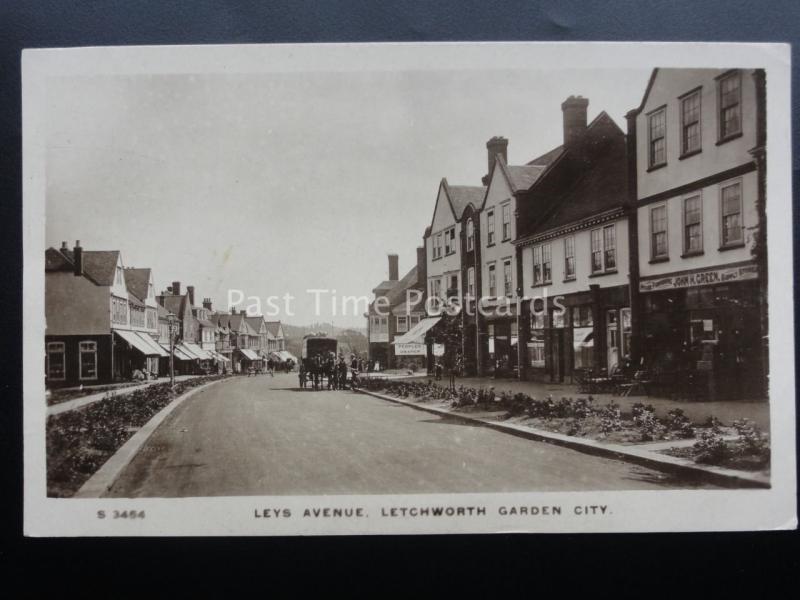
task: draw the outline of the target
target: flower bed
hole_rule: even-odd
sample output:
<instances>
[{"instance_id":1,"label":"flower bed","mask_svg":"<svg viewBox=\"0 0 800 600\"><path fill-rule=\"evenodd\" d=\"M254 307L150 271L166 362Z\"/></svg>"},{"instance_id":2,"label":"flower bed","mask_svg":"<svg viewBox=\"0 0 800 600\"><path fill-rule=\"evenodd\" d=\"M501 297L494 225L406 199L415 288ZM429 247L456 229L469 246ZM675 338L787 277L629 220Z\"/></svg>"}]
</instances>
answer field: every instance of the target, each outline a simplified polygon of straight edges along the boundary
<instances>
[{"instance_id":1,"label":"flower bed","mask_svg":"<svg viewBox=\"0 0 800 600\"><path fill-rule=\"evenodd\" d=\"M176 384L173 391L168 382L155 384L123 394L108 393L106 398L81 408L48 417L46 427L47 478L48 496L61 497L70 497L140 428L176 397L194 387L219 379L224 376L196 377Z\"/></svg>"},{"instance_id":2,"label":"flower bed","mask_svg":"<svg viewBox=\"0 0 800 600\"><path fill-rule=\"evenodd\" d=\"M455 389L443 387L433 382L376 380L366 381L363 388L416 402L437 402L455 412L476 412L493 413L492 418L513 422L533 428L573 436L620 444L645 444L654 442L698 440L693 445L671 448L664 453L691 459L698 463L715 464L736 468L765 469L769 463L769 438L746 420L735 421L732 427L725 427L713 417L703 424L694 423L678 408L671 410L665 418L657 417L653 406L637 403L627 411L622 411L619 405L612 403L597 405L591 396L556 400L551 397L539 400L522 393L503 392L496 394L493 388L479 389L461 386ZM737 436L733 442L722 438Z\"/></svg>"},{"instance_id":3,"label":"flower bed","mask_svg":"<svg viewBox=\"0 0 800 600\"><path fill-rule=\"evenodd\" d=\"M104 386L91 386L80 389L57 389L49 390L46 396L46 401L48 406L59 404L63 402L102 392L112 392L121 390L130 387L141 385L143 382L128 382L120 384L111 384Z\"/></svg>"}]
</instances>

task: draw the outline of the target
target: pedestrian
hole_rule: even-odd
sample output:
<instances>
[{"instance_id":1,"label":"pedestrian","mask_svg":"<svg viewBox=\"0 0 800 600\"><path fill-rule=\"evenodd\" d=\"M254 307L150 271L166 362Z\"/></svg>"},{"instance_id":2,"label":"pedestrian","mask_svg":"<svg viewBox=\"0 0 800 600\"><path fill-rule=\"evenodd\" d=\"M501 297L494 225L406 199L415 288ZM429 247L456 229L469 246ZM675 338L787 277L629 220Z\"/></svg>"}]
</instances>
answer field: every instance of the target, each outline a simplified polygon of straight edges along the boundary
<instances>
[{"instance_id":1,"label":"pedestrian","mask_svg":"<svg viewBox=\"0 0 800 600\"><path fill-rule=\"evenodd\" d=\"M437 361L435 365L435 380L440 381L442 377L443 367L441 361Z\"/></svg>"},{"instance_id":2,"label":"pedestrian","mask_svg":"<svg viewBox=\"0 0 800 600\"><path fill-rule=\"evenodd\" d=\"M274 366L274 362L272 358L270 356L267 361L267 369L270 375L274 377L274 371L273 373Z\"/></svg>"},{"instance_id":3,"label":"pedestrian","mask_svg":"<svg viewBox=\"0 0 800 600\"><path fill-rule=\"evenodd\" d=\"M306 371L303 365L301 364L298 375L299 379L299 383L302 390L306 388Z\"/></svg>"}]
</instances>

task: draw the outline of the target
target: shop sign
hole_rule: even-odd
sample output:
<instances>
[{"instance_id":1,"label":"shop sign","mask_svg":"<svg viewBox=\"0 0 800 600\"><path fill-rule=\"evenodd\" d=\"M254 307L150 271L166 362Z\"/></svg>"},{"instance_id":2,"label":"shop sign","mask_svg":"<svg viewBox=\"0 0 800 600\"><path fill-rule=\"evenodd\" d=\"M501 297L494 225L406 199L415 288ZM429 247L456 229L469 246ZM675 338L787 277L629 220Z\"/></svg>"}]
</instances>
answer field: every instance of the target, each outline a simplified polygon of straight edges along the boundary
<instances>
[{"instance_id":1,"label":"shop sign","mask_svg":"<svg viewBox=\"0 0 800 600\"><path fill-rule=\"evenodd\" d=\"M434 356L439 357L443 356L445 352L445 348L444 344L433 344L432 352Z\"/></svg>"},{"instance_id":2,"label":"shop sign","mask_svg":"<svg viewBox=\"0 0 800 600\"><path fill-rule=\"evenodd\" d=\"M715 269L692 273L682 274L656 279L640 281L639 287L641 292L650 292L695 287L756 279L759 275L756 265L747 265L738 267Z\"/></svg>"},{"instance_id":3,"label":"shop sign","mask_svg":"<svg viewBox=\"0 0 800 600\"><path fill-rule=\"evenodd\" d=\"M427 353L425 344L421 343L407 343L403 344L394 344L395 356L425 356Z\"/></svg>"}]
</instances>

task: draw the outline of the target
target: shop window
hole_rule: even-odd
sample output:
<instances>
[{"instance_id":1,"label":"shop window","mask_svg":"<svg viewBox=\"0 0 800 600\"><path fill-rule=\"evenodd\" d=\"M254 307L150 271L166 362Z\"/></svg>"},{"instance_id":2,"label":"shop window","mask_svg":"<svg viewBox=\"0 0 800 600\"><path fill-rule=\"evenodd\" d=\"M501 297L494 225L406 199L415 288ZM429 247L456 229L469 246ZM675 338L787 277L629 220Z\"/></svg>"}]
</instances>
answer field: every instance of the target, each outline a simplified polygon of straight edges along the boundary
<instances>
[{"instance_id":1,"label":"shop window","mask_svg":"<svg viewBox=\"0 0 800 600\"><path fill-rule=\"evenodd\" d=\"M81 341L79 344L79 374L81 380L92 380L97 379L97 344L93 341Z\"/></svg>"},{"instance_id":2,"label":"shop window","mask_svg":"<svg viewBox=\"0 0 800 600\"><path fill-rule=\"evenodd\" d=\"M491 246L495 244L495 231L494 214L494 210L489 210L487 213L487 245Z\"/></svg>"},{"instance_id":3,"label":"shop window","mask_svg":"<svg viewBox=\"0 0 800 600\"><path fill-rule=\"evenodd\" d=\"M697 195L684 199L684 254L690 254L702 252L702 207L701 196Z\"/></svg>"},{"instance_id":4,"label":"shop window","mask_svg":"<svg viewBox=\"0 0 800 600\"><path fill-rule=\"evenodd\" d=\"M574 369L588 369L593 368L594 340L593 327L575 327L573 331Z\"/></svg>"},{"instance_id":5,"label":"shop window","mask_svg":"<svg viewBox=\"0 0 800 600\"><path fill-rule=\"evenodd\" d=\"M648 116L649 145L648 162L649 168L654 168L666 164L666 108L662 108L655 111Z\"/></svg>"},{"instance_id":6,"label":"shop window","mask_svg":"<svg viewBox=\"0 0 800 600\"><path fill-rule=\"evenodd\" d=\"M666 205L663 205L651 208L650 215L651 243L651 259L668 258L667 228L667 218Z\"/></svg>"},{"instance_id":7,"label":"shop window","mask_svg":"<svg viewBox=\"0 0 800 600\"><path fill-rule=\"evenodd\" d=\"M46 356L47 360L46 368L47 378L50 380L65 380L65 344L62 342L48 342L46 348Z\"/></svg>"},{"instance_id":8,"label":"shop window","mask_svg":"<svg viewBox=\"0 0 800 600\"><path fill-rule=\"evenodd\" d=\"M692 319L690 322L690 339L693 345L704 342L712 342L717 340L717 335L714 321L711 317L707 319Z\"/></svg>"},{"instance_id":9,"label":"shop window","mask_svg":"<svg viewBox=\"0 0 800 600\"><path fill-rule=\"evenodd\" d=\"M565 319L566 311L557 307L552 310L551 320L553 328L564 328L566 325Z\"/></svg>"},{"instance_id":10,"label":"shop window","mask_svg":"<svg viewBox=\"0 0 800 600\"><path fill-rule=\"evenodd\" d=\"M495 347L495 329L493 324L489 324L487 328L488 340L488 352L491 359L494 359Z\"/></svg>"},{"instance_id":11,"label":"shop window","mask_svg":"<svg viewBox=\"0 0 800 600\"><path fill-rule=\"evenodd\" d=\"M469 298L475 298L475 271L473 267L470 267L467 272L467 294Z\"/></svg>"},{"instance_id":12,"label":"shop window","mask_svg":"<svg viewBox=\"0 0 800 600\"><path fill-rule=\"evenodd\" d=\"M719 140L723 141L736 135L741 133L741 77L740 72L736 71L723 77L718 80L719 131Z\"/></svg>"},{"instance_id":13,"label":"shop window","mask_svg":"<svg viewBox=\"0 0 800 600\"><path fill-rule=\"evenodd\" d=\"M545 350L544 331L540 330L533 330L531 333L531 340L527 345L529 359L531 367L536 367L541 368L545 366Z\"/></svg>"},{"instance_id":14,"label":"shop window","mask_svg":"<svg viewBox=\"0 0 800 600\"><path fill-rule=\"evenodd\" d=\"M721 225L722 243L722 247L741 244L743 240L743 229L741 217L742 208L741 195L741 183L736 183L724 186L721 190L721 209L722 221Z\"/></svg>"},{"instance_id":15,"label":"shop window","mask_svg":"<svg viewBox=\"0 0 800 600\"><path fill-rule=\"evenodd\" d=\"M575 270L575 243L574 236L567 236L564 240L564 254L565 258L564 273L564 279L567 280L574 279L576 275Z\"/></svg>"},{"instance_id":16,"label":"shop window","mask_svg":"<svg viewBox=\"0 0 800 600\"><path fill-rule=\"evenodd\" d=\"M537 311L532 314L531 325L532 329L545 329L545 313L542 311Z\"/></svg>"},{"instance_id":17,"label":"shop window","mask_svg":"<svg viewBox=\"0 0 800 600\"><path fill-rule=\"evenodd\" d=\"M631 351L632 324L631 321L631 312L630 308L623 308L620 310L621 332L621 347L622 357L630 357Z\"/></svg>"},{"instance_id":18,"label":"shop window","mask_svg":"<svg viewBox=\"0 0 800 600\"><path fill-rule=\"evenodd\" d=\"M700 127L701 97L699 89L690 93L682 98L680 106L681 114L681 151L682 155L687 155L701 150L701 131Z\"/></svg>"},{"instance_id":19,"label":"shop window","mask_svg":"<svg viewBox=\"0 0 800 600\"><path fill-rule=\"evenodd\" d=\"M572 307L572 323L574 327L589 327L593 326L593 319L591 305L581 305Z\"/></svg>"}]
</instances>

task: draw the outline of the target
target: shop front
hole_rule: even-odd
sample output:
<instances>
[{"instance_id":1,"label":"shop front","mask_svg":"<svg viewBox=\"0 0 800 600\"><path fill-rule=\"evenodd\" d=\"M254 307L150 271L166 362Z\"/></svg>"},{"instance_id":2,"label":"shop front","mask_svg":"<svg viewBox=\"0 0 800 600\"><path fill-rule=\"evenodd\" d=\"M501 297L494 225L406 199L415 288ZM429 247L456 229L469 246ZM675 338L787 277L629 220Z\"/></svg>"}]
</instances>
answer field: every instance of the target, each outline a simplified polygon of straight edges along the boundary
<instances>
[{"instance_id":1,"label":"shop front","mask_svg":"<svg viewBox=\"0 0 800 600\"><path fill-rule=\"evenodd\" d=\"M750 264L734 268L712 269L673 276L648 279L640 282L642 297L642 361L648 372L671 375L683 396L699 396L719 400L765 398L767 385L762 356L763 335L760 324L760 291L756 268ZM692 386L691 390L680 390L681 386Z\"/></svg>"},{"instance_id":2,"label":"shop front","mask_svg":"<svg viewBox=\"0 0 800 600\"><path fill-rule=\"evenodd\" d=\"M135 377L153 378L159 375L159 360L165 353L149 335L140 332L124 330L115 330L114 351L114 362L115 380L129 380Z\"/></svg>"},{"instance_id":3,"label":"shop front","mask_svg":"<svg viewBox=\"0 0 800 600\"><path fill-rule=\"evenodd\" d=\"M594 288L589 291L576 293L547 299L537 299L532 309L530 301L523 306L530 311L530 334L525 345L526 378L536 381L558 383L573 383L577 371L589 371L593 373L612 373L628 366L630 354L632 330L627 285L608 288Z\"/></svg>"}]
</instances>

